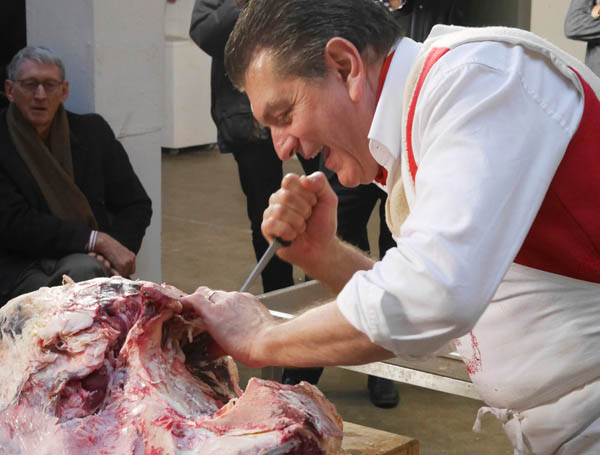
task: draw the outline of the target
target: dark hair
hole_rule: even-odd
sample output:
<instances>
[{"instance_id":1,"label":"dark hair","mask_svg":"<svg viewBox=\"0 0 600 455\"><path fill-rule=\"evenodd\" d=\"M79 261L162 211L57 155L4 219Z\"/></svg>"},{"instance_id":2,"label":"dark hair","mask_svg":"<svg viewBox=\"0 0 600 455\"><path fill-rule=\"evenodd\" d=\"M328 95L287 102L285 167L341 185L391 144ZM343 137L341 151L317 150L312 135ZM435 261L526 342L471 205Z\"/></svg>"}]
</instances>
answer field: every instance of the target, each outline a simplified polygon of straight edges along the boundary
<instances>
[{"instance_id":1,"label":"dark hair","mask_svg":"<svg viewBox=\"0 0 600 455\"><path fill-rule=\"evenodd\" d=\"M58 67L61 80L65 81L65 67L60 57L47 47L41 46L29 46L20 50L12 59L7 68L7 76L9 80L14 81L17 79L20 67L23 62L27 60L32 60L41 63L52 64Z\"/></svg>"},{"instance_id":2,"label":"dark hair","mask_svg":"<svg viewBox=\"0 0 600 455\"><path fill-rule=\"evenodd\" d=\"M227 72L234 85L239 88L243 88L246 72L253 58L261 51L266 51L273 55L282 77L293 75L306 78L323 77L326 71L324 59L324 50L327 43L331 38L340 37L347 39L361 52L370 47L374 51L376 57L384 56L401 35L400 28L390 12L380 2L371 0L250 0L247 7L242 11L226 45L225 52L225 63Z\"/></svg>"}]
</instances>

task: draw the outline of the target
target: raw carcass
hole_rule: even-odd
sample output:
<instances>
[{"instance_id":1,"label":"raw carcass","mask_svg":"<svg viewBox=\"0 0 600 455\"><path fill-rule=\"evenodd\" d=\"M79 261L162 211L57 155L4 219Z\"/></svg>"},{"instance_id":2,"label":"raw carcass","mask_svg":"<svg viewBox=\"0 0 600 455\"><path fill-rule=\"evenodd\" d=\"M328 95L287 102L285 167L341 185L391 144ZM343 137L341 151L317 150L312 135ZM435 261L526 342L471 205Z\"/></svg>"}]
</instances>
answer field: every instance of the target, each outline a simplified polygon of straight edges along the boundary
<instances>
[{"instance_id":1,"label":"raw carcass","mask_svg":"<svg viewBox=\"0 0 600 455\"><path fill-rule=\"evenodd\" d=\"M208 340L201 319L180 315L182 292L173 287L118 278L102 279L44 289L14 299L0 310L0 454L39 455L111 454L160 455L180 454L233 455L334 454L341 446L341 418L317 388L305 383L289 386L253 378L243 394L238 385L237 368L229 356L208 361L205 348Z\"/></svg>"}]
</instances>

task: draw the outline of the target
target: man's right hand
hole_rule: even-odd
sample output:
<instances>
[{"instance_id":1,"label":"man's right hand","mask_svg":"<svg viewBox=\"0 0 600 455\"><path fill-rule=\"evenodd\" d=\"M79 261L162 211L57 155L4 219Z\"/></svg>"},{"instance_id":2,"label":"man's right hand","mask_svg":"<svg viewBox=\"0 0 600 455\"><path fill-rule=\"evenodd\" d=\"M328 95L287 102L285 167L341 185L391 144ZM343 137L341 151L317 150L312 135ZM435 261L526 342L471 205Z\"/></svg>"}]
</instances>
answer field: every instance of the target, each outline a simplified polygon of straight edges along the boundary
<instances>
[{"instance_id":1,"label":"man's right hand","mask_svg":"<svg viewBox=\"0 0 600 455\"><path fill-rule=\"evenodd\" d=\"M94 252L104 257L121 276L125 277L129 277L135 272L136 266L136 255L111 236L102 232L98 232Z\"/></svg>"},{"instance_id":2,"label":"man's right hand","mask_svg":"<svg viewBox=\"0 0 600 455\"><path fill-rule=\"evenodd\" d=\"M310 272L328 250L332 242L336 240L337 220L337 197L322 172L316 172L308 176L300 176L293 174L288 174L283 178L281 188L270 197L269 204L263 215L263 222L261 228L264 236L269 240L278 237L292 242L291 246L279 250L278 255L283 259L293 264L301 266L306 272Z\"/></svg>"}]
</instances>

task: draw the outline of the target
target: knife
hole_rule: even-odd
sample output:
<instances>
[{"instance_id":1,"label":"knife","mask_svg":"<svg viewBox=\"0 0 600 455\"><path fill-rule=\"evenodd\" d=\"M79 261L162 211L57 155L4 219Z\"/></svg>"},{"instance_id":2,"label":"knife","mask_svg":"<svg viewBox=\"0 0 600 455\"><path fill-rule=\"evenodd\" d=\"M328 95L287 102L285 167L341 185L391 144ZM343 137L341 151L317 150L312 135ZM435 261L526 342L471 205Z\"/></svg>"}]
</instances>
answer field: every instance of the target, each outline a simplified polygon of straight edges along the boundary
<instances>
[{"instance_id":1,"label":"knife","mask_svg":"<svg viewBox=\"0 0 600 455\"><path fill-rule=\"evenodd\" d=\"M240 292L245 292L254 281L259 274L261 273L272 258L276 253L280 247L284 246L288 246L292 243L282 239L276 236L271 244L260 259L243 285L240 290Z\"/></svg>"}]
</instances>

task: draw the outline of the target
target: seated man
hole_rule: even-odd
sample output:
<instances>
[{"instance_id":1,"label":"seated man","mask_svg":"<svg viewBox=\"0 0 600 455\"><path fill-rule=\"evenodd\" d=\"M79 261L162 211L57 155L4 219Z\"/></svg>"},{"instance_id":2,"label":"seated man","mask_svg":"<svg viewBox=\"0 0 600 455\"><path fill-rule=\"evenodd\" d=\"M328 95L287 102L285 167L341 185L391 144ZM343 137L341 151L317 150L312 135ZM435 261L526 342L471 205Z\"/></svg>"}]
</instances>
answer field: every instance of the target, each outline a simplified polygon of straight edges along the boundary
<instances>
[{"instance_id":1,"label":"seated man","mask_svg":"<svg viewBox=\"0 0 600 455\"><path fill-rule=\"evenodd\" d=\"M63 104L70 93L63 63L53 52L43 47L26 47L16 54L9 65L5 89L10 105L0 113L0 260L0 306L13 297L46 286L59 285L65 273L77 281L115 274L128 276L134 273L136 256L152 214L151 202L130 164L127 154L106 122L97 114L78 115L65 110Z\"/></svg>"}]
</instances>

